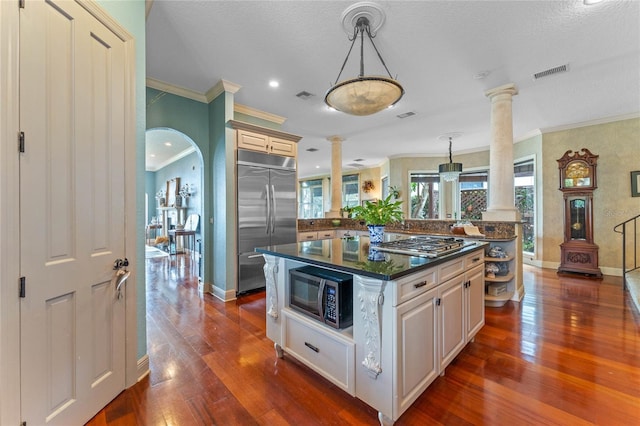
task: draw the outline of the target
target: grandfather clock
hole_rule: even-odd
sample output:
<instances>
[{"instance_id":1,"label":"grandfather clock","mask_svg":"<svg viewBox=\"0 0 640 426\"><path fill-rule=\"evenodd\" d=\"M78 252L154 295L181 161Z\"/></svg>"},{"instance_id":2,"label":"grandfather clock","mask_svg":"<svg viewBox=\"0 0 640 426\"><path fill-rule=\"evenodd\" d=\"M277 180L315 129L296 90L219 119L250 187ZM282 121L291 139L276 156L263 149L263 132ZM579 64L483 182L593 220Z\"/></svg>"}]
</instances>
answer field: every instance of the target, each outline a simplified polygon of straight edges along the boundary
<instances>
[{"instance_id":1,"label":"grandfather clock","mask_svg":"<svg viewBox=\"0 0 640 426\"><path fill-rule=\"evenodd\" d=\"M563 192L564 204L564 242L560 245L561 251L561 261L558 272L566 272L577 273L601 277L602 274L598 266L598 247L593 240L593 191L597 188L596 169L598 155L594 155L588 149L584 148L579 153L569 150L558 160L560 184L559 190Z\"/></svg>"}]
</instances>

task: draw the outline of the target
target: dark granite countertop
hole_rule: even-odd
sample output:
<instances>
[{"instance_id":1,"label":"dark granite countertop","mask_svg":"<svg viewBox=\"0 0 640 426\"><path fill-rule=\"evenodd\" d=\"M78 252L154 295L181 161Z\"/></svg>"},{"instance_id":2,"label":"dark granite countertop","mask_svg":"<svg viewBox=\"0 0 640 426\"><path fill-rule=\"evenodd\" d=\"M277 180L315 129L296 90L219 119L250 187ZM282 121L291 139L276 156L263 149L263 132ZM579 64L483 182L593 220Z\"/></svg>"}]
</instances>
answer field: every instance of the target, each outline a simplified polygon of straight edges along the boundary
<instances>
[{"instance_id":1,"label":"dark granite countertop","mask_svg":"<svg viewBox=\"0 0 640 426\"><path fill-rule=\"evenodd\" d=\"M469 253L489 245L488 243L476 240L467 240L473 244L465 247L454 253L435 258L429 258L382 252L373 253L368 236L338 238L303 242L256 248L256 252L277 256L302 262L313 265L331 268L337 270L387 281L396 279L465 255ZM407 238L408 235L385 233L385 240L389 241L393 239ZM370 255L375 255L377 260L369 260Z\"/></svg>"}]
</instances>

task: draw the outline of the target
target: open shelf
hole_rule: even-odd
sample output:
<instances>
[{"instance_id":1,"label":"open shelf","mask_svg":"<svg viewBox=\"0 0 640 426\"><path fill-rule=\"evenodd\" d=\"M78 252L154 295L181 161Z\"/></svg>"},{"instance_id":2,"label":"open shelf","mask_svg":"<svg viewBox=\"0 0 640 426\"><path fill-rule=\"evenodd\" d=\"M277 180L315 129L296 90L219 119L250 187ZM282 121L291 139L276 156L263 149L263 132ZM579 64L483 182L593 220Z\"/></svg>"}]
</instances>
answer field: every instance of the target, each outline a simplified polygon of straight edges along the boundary
<instances>
[{"instance_id":1,"label":"open shelf","mask_svg":"<svg viewBox=\"0 0 640 426\"><path fill-rule=\"evenodd\" d=\"M485 293L485 306L492 307L501 307L505 305L507 301L511 299L513 295L513 291L509 291L505 293L497 296L492 296Z\"/></svg>"},{"instance_id":2,"label":"open shelf","mask_svg":"<svg viewBox=\"0 0 640 426\"><path fill-rule=\"evenodd\" d=\"M496 262L494 263L503 262L509 262L514 259L514 256L509 255L509 256L502 258L492 257L486 256L485 258L485 262Z\"/></svg>"},{"instance_id":3,"label":"open shelf","mask_svg":"<svg viewBox=\"0 0 640 426\"><path fill-rule=\"evenodd\" d=\"M496 276L492 278L488 277L485 276L485 282L489 283L496 282L496 283L507 282L511 281L513 279L514 275L513 273L508 273L507 275L501 276Z\"/></svg>"}]
</instances>

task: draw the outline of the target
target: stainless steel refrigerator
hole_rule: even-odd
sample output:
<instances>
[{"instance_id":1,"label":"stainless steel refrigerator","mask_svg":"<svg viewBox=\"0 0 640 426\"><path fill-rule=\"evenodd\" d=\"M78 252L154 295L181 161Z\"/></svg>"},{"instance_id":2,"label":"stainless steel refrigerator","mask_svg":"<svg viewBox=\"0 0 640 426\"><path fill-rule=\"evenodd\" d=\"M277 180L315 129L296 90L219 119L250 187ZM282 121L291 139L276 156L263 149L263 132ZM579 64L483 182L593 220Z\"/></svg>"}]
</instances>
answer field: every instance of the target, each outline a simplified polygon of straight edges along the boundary
<instances>
[{"instance_id":1,"label":"stainless steel refrigerator","mask_svg":"<svg viewBox=\"0 0 640 426\"><path fill-rule=\"evenodd\" d=\"M296 163L294 158L268 154L245 150L238 150L237 169L237 203L238 207L237 218L238 228L237 232L238 250L238 279L237 294L265 287L264 267L264 258L253 250L256 248L296 242L297 205L296 200Z\"/></svg>"}]
</instances>

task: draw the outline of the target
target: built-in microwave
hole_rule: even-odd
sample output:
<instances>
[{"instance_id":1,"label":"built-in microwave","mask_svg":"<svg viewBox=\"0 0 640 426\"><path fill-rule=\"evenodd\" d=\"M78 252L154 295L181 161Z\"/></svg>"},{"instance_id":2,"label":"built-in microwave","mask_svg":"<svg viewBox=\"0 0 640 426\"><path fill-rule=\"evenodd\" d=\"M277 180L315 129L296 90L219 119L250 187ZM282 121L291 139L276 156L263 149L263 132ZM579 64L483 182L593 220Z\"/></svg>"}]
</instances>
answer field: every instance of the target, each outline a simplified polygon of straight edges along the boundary
<instances>
[{"instance_id":1,"label":"built-in microwave","mask_svg":"<svg viewBox=\"0 0 640 426\"><path fill-rule=\"evenodd\" d=\"M313 266L307 266L290 270L289 297L289 306L294 309L318 320L332 327L339 329L347 328L353 324L353 280L352 275Z\"/></svg>"}]
</instances>

